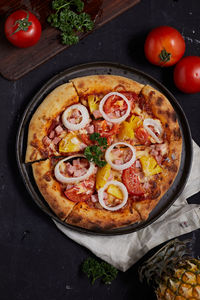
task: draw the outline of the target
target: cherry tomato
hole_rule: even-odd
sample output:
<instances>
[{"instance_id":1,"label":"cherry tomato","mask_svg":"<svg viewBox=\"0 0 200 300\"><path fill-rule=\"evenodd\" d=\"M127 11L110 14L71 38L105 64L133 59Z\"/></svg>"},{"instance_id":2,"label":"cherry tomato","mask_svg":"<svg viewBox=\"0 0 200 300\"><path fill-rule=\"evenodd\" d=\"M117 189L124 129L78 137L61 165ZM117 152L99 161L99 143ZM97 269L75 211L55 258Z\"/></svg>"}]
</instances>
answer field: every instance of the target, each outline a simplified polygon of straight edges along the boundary
<instances>
[{"instance_id":1,"label":"cherry tomato","mask_svg":"<svg viewBox=\"0 0 200 300\"><path fill-rule=\"evenodd\" d=\"M193 93L200 92L200 57L196 56L187 56L189 57L185 57L179 61L174 70L174 81L177 88L186 93Z\"/></svg>"},{"instance_id":2,"label":"cherry tomato","mask_svg":"<svg viewBox=\"0 0 200 300\"><path fill-rule=\"evenodd\" d=\"M141 144L148 144L149 142L149 135L147 131L142 127L139 127L135 129L135 135L137 139L138 139Z\"/></svg>"},{"instance_id":3,"label":"cherry tomato","mask_svg":"<svg viewBox=\"0 0 200 300\"><path fill-rule=\"evenodd\" d=\"M146 58L153 64L158 65L165 67L171 66L175 64L180 60L183 55L185 51L185 42L181 34L175 28L167 26L161 26L152 30L148 35L145 42L144 49Z\"/></svg>"},{"instance_id":4,"label":"cherry tomato","mask_svg":"<svg viewBox=\"0 0 200 300\"><path fill-rule=\"evenodd\" d=\"M129 193L133 195L143 195L145 192L142 186L136 173L136 168L134 163L130 168L123 170L122 176L122 180L125 185L126 186Z\"/></svg>"},{"instance_id":5,"label":"cherry tomato","mask_svg":"<svg viewBox=\"0 0 200 300\"><path fill-rule=\"evenodd\" d=\"M107 138L113 135L118 133L120 124L113 124L111 129L110 127L106 121L104 120L97 120L93 121L93 122L95 130L95 132L101 133L99 134L103 137L105 137Z\"/></svg>"},{"instance_id":6,"label":"cherry tomato","mask_svg":"<svg viewBox=\"0 0 200 300\"><path fill-rule=\"evenodd\" d=\"M95 178L92 174L89 179L84 181L85 182L80 182L80 183L75 185L71 188L64 191L65 196L69 199L74 202L78 202L85 201L89 200L94 191L95 187ZM82 192L84 189L84 192L79 193L79 188L80 188Z\"/></svg>"},{"instance_id":7,"label":"cherry tomato","mask_svg":"<svg viewBox=\"0 0 200 300\"><path fill-rule=\"evenodd\" d=\"M41 25L39 21L31 12L22 10L18 10L11 14L6 20L4 28L5 34L7 39L14 45L20 48L24 48L32 46L37 43L40 38L41 34Z\"/></svg>"}]
</instances>

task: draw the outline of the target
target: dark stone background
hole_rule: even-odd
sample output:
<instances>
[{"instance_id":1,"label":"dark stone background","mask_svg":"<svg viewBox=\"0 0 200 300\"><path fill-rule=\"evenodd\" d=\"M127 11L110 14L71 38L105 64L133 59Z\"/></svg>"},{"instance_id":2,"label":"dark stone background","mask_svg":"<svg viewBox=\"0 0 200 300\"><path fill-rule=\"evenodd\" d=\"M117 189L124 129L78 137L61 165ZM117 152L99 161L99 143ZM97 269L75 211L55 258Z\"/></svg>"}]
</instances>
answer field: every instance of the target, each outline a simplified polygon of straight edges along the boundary
<instances>
[{"instance_id":1,"label":"dark stone background","mask_svg":"<svg viewBox=\"0 0 200 300\"><path fill-rule=\"evenodd\" d=\"M97 281L93 287L79 269L83 260L91 254L89 251L67 238L57 230L50 218L43 213L31 199L24 186L18 171L15 158L15 139L20 118L25 108L33 96L52 76L69 67L88 62L103 61L112 61L135 67L153 76L166 86L177 98L183 109L188 119L194 140L200 145L200 124L199 120L200 112L200 94L189 95L183 94L176 89L173 83L173 68L165 69L153 66L146 61L143 52L143 46L146 35L152 28L162 25L174 26L182 33L186 41L186 55L199 55L200 51L200 4L199 0L169 0L165 1L157 0L142 0L139 4L88 36L77 45L70 48L58 55L19 80L15 82L8 81L0 77L0 98L1 142L0 152L1 156L0 179L0 300L28 300L37 299L42 300L85 299L89 300L112 299L127 299L145 300L155 299L153 292L139 282L137 271L140 261L125 273L120 272L117 279L109 287ZM194 252L196 256L200 255L200 229L186 236L194 239ZM199 193L189 200L193 203L199 203Z\"/></svg>"}]
</instances>

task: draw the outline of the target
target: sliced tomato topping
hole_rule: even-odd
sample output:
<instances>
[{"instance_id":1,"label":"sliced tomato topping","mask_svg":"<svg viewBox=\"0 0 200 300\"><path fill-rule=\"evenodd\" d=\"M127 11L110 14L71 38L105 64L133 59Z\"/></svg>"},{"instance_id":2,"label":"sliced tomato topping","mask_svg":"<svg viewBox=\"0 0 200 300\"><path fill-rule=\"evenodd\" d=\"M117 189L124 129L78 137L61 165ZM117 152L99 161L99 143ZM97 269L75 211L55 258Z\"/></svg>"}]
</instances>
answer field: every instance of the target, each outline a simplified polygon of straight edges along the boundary
<instances>
[{"instance_id":1,"label":"sliced tomato topping","mask_svg":"<svg viewBox=\"0 0 200 300\"><path fill-rule=\"evenodd\" d=\"M89 179L79 183L75 185L71 188L64 191L65 196L69 199L74 202L83 202L89 200L91 196L94 192L95 188L95 177L93 174Z\"/></svg>"},{"instance_id":2,"label":"sliced tomato topping","mask_svg":"<svg viewBox=\"0 0 200 300\"><path fill-rule=\"evenodd\" d=\"M120 124L113 124L110 126L107 122L106 120L94 120L93 123L95 128L95 132L98 132L102 137L106 137L106 138L118 133Z\"/></svg>"},{"instance_id":3,"label":"sliced tomato topping","mask_svg":"<svg viewBox=\"0 0 200 300\"><path fill-rule=\"evenodd\" d=\"M90 139L88 134L81 134L80 136L83 143L87 145L92 145L93 143Z\"/></svg>"},{"instance_id":4,"label":"sliced tomato topping","mask_svg":"<svg viewBox=\"0 0 200 300\"><path fill-rule=\"evenodd\" d=\"M131 106L131 109L132 111L135 107L135 102L139 101L137 100L139 99L137 94L133 92L121 92L129 101Z\"/></svg>"},{"instance_id":5,"label":"sliced tomato topping","mask_svg":"<svg viewBox=\"0 0 200 300\"><path fill-rule=\"evenodd\" d=\"M134 101L134 102L138 100L138 95L136 93L132 92L119 92L122 94L130 101Z\"/></svg>"},{"instance_id":6,"label":"sliced tomato topping","mask_svg":"<svg viewBox=\"0 0 200 300\"><path fill-rule=\"evenodd\" d=\"M149 144L149 135L147 131L142 127L137 127L139 128L136 128L134 132L135 132L135 135L137 139L138 139L141 144Z\"/></svg>"},{"instance_id":7,"label":"sliced tomato topping","mask_svg":"<svg viewBox=\"0 0 200 300\"><path fill-rule=\"evenodd\" d=\"M127 103L120 97L116 95L113 95L109 97L108 98L105 103L103 108L106 114L113 112L115 112L117 110L123 111L123 110L127 109ZM120 101L120 105L119 103Z\"/></svg>"},{"instance_id":8,"label":"sliced tomato topping","mask_svg":"<svg viewBox=\"0 0 200 300\"><path fill-rule=\"evenodd\" d=\"M126 187L129 193L133 195L144 195L145 192L143 187L139 180L139 178L137 174L137 169L135 166L135 164L134 164L129 168L124 170L122 174L122 180Z\"/></svg>"}]
</instances>

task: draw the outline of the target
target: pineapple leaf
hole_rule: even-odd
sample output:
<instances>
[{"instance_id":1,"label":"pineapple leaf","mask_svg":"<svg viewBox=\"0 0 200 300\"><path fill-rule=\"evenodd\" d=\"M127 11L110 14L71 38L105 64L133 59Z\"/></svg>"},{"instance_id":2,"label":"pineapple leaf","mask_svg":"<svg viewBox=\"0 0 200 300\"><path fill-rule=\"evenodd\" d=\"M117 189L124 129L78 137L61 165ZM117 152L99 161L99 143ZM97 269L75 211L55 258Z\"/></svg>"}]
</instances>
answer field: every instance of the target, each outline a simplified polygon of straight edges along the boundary
<instances>
[{"instance_id":1,"label":"pineapple leaf","mask_svg":"<svg viewBox=\"0 0 200 300\"><path fill-rule=\"evenodd\" d=\"M148 284L148 285L152 285L156 287L162 282L164 281L166 276L173 276L175 267L185 258L191 256L191 246L192 240L181 241L177 239L174 239L166 244L140 267L139 272L139 276L141 283L145 278Z\"/></svg>"}]
</instances>

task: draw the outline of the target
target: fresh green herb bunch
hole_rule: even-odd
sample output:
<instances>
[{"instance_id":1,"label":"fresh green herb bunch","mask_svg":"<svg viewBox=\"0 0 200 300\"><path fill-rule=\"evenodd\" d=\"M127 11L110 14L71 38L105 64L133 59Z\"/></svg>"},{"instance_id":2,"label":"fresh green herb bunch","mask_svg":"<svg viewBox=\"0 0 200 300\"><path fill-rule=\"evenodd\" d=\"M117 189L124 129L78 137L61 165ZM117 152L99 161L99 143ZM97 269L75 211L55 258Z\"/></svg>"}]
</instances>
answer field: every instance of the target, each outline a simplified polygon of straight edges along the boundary
<instances>
[{"instance_id":1,"label":"fresh green herb bunch","mask_svg":"<svg viewBox=\"0 0 200 300\"><path fill-rule=\"evenodd\" d=\"M56 28L60 30L61 32L62 43L64 44L71 45L76 43L79 41L79 37L77 35L78 32L85 32L89 31L93 29L94 24L89 14L83 12L84 6L83 1L79 0L52 0L52 9L55 10L55 13L50 14L47 19L51 26Z\"/></svg>"},{"instance_id":2,"label":"fresh green herb bunch","mask_svg":"<svg viewBox=\"0 0 200 300\"><path fill-rule=\"evenodd\" d=\"M102 158L103 152L102 150L107 148L107 140L105 137L101 137L99 133L94 133L90 135L90 139L91 141L95 141L99 144L86 147L84 151L84 154L88 161L92 161L97 165L100 167L102 167L106 165L106 161L100 159Z\"/></svg>"},{"instance_id":3,"label":"fresh green herb bunch","mask_svg":"<svg viewBox=\"0 0 200 300\"><path fill-rule=\"evenodd\" d=\"M82 271L86 274L89 279L91 279L92 285L97 279L101 278L102 282L103 282L106 284L111 284L112 281L117 277L118 271L116 268L107 263L103 261L99 261L96 259L90 257L84 261L82 267Z\"/></svg>"}]
</instances>

